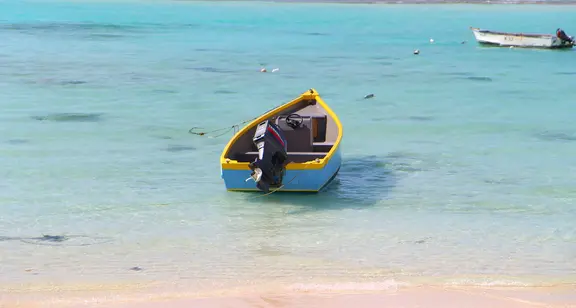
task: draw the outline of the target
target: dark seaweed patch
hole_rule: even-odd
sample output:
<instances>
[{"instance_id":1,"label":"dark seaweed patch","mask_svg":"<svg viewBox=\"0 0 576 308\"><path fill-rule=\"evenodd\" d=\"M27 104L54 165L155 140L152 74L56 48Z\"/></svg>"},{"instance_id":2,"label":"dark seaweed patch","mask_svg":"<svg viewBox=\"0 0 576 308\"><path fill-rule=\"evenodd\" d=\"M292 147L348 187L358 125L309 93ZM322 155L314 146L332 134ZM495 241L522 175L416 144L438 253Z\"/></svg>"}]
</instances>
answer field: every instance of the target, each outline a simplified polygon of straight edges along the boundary
<instances>
[{"instance_id":1,"label":"dark seaweed patch","mask_svg":"<svg viewBox=\"0 0 576 308\"><path fill-rule=\"evenodd\" d=\"M52 30L50 31L59 30L130 30L138 28L134 26L124 25L111 24L87 23L62 23L54 22L52 23L18 23L6 24L0 25L0 29L7 30Z\"/></svg>"},{"instance_id":2,"label":"dark seaweed patch","mask_svg":"<svg viewBox=\"0 0 576 308\"><path fill-rule=\"evenodd\" d=\"M38 237L16 237L0 236L0 241L18 241L29 244L41 245L58 246L86 246L104 243L112 241L110 238L102 237L96 237L80 235L43 235ZM74 244L74 239L80 240ZM67 242L72 240L72 244Z\"/></svg>"},{"instance_id":3,"label":"dark seaweed patch","mask_svg":"<svg viewBox=\"0 0 576 308\"><path fill-rule=\"evenodd\" d=\"M478 76L468 76L470 77L466 77L465 79L473 81L489 82L493 81L492 78L488 77Z\"/></svg>"},{"instance_id":4,"label":"dark seaweed patch","mask_svg":"<svg viewBox=\"0 0 576 308\"><path fill-rule=\"evenodd\" d=\"M0 29L5 30L33 31L59 31L82 30L132 30L138 27L125 25L109 24L87 23L13 23L11 24L4 24L0 25Z\"/></svg>"},{"instance_id":5,"label":"dark seaweed patch","mask_svg":"<svg viewBox=\"0 0 576 308\"><path fill-rule=\"evenodd\" d=\"M309 32L304 34L307 34L305 35L312 36L328 36L330 35L326 33L316 32Z\"/></svg>"},{"instance_id":6,"label":"dark seaweed patch","mask_svg":"<svg viewBox=\"0 0 576 308\"><path fill-rule=\"evenodd\" d=\"M131 33L142 32L142 26L111 24L87 23L14 23L0 25L0 31L17 31L24 34L35 35L58 35L68 37L78 36L84 38L104 40L117 39L122 38ZM149 28L148 31L153 30L157 31L157 28Z\"/></svg>"},{"instance_id":7,"label":"dark seaweed patch","mask_svg":"<svg viewBox=\"0 0 576 308\"><path fill-rule=\"evenodd\" d=\"M102 114L98 113L57 113L43 116L33 116L30 118L40 121L68 122L97 122L102 120Z\"/></svg>"},{"instance_id":8,"label":"dark seaweed patch","mask_svg":"<svg viewBox=\"0 0 576 308\"><path fill-rule=\"evenodd\" d=\"M487 184L500 185L504 185L516 184L520 183L516 180L510 179L506 179L502 178L500 179L484 179L483 182Z\"/></svg>"},{"instance_id":9,"label":"dark seaweed patch","mask_svg":"<svg viewBox=\"0 0 576 308\"><path fill-rule=\"evenodd\" d=\"M27 80L23 82L31 84L52 85L64 85L62 86L71 85L78 85L85 84L88 82L87 81L71 79L72 80L58 80L50 78L46 78L42 79L32 80Z\"/></svg>"},{"instance_id":10,"label":"dark seaweed patch","mask_svg":"<svg viewBox=\"0 0 576 308\"><path fill-rule=\"evenodd\" d=\"M298 75L296 75L282 74L282 78L291 79L299 79L302 77Z\"/></svg>"},{"instance_id":11,"label":"dark seaweed patch","mask_svg":"<svg viewBox=\"0 0 576 308\"><path fill-rule=\"evenodd\" d=\"M213 94L233 94L238 93L233 91L227 90L217 90L213 92L215 93Z\"/></svg>"},{"instance_id":12,"label":"dark seaweed patch","mask_svg":"<svg viewBox=\"0 0 576 308\"><path fill-rule=\"evenodd\" d=\"M433 237L425 237L423 238L418 240L410 241L401 240L397 243L402 244L410 243L417 244L423 244L428 242Z\"/></svg>"},{"instance_id":13,"label":"dark seaweed patch","mask_svg":"<svg viewBox=\"0 0 576 308\"><path fill-rule=\"evenodd\" d=\"M21 139L11 139L6 142L9 144L17 145L20 144L24 144L29 143L29 140Z\"/></svg>"},{"instance_id":14,"label":"dark seaweed patch","mask_svg":"<svg viewBox=\"0 0 576 308\"><path fill-rule=\"evenodd\" d=\"M544 131L535 134L535 137L541 140L546 141L576 141L576 133L556 132L548 131Z\"/></svg>"},{"instance_id":15,"label":"dark seaweed patch","mask_svg":"<svg viewBox=\"0 0 576 308\"><path fill-rule=\"evenodd\" d=\"M197 28L201 25L197 24L187 23L185 24L178 25L175 27L180 28Z\"/></svg>"},{"instance_id":16,"label":"dark seaweed patch","mask_svg":"<svg viewBox=\"0 0 576 308\"><path fill-rule=\"evenodd\" d=\"M203 72L214 73L230 73L234 72L232 70L216 68L217 67L191 67L190 69Z\"/></svg>"},{"instance_id":17,"label":"dark seaweed patch","mask_svg":"<svg viewBox=\"0 0 576 308\"><path fill-rule=\"evenodd\" d=\"M188 151L192 151L196 150L196 148L191 146L175 145L171 145L166 148L166 151L171 152L177 152Z\"/></svg>"},{"instance_id":18,"label":"dark seaweed patch","mask_svg":"<svg viewBox=\"0 0 576 308\"><path fill-rule=\"evenodd\" d=\"M188 28L199 28L198 24L187 23L179 24L149 23L140 23L122 24L79 22L80 23L70 22L38 22L34 23L20 23L0 24L0 30L8 30L32 33L38 33L81 32L90 32L103 33L114 32L115 34L119 32L133 32L152 31L156 32L166 30Z\"/></svg>"},{"instance_id":19,"label":"dark seaweed patch","mask_svg":"<svg viewBox=\"0 0 576 308\"><path fill-rule=\"evenodd\" d=\"M78 80L62 80L64 81L60 81L59 84L64 85L78 85L87 83L86 81Z\"/></svg>"},{"instance_id":20,"label":"dark seaweed patch","mask_svg":"<svg viewBox=\"0 0 576 308\"><path fill-rule=\"evenodd\" d=\"M408 117L408 119L416 121L433 121L434 119L434 117L428 116L412 116Z\"/></svg>"},{"instance_id":21,"label":"dark seaweed patch","mask_svg":"<svg viewBox=\"0 0 576 308\"><path fill-rule=\"evenodd\" d=\"M175 90L159 89L155 89L153 90L152 91L152 92L157 93L170 94L177 93L179 92Z\"/></svg>"},{"instance_id":22,"label":"dark seaweed patch","mask_svg":"<svg viewBox=\"0 0 576 308\"><path fill-rule=\"evenodd\" d=\"M172 140L173 138L169 136L152 136L153 138L165 140Z\"/></svg>"}]
</instances>

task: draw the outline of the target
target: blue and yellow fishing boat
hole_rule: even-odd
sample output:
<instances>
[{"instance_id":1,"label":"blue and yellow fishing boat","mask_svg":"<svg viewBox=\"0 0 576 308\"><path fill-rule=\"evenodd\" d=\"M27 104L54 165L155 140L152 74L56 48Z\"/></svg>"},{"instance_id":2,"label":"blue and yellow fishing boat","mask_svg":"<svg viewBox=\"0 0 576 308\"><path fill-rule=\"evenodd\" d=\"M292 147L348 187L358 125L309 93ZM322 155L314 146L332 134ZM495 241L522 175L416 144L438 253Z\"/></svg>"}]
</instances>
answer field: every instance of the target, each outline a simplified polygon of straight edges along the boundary
<instances>
[{"instance_id":1,"label":"blue and yellow fishing boat","mask_svg":"<svg viewBox=\"0 0 576 308\"><path fill-rule=\"evenodd\" d=\"M340 146L343 134L343 128L337 116L322 99L315 89L310 89L295 99L265 113L248 124L232 137L221 154L221 175L228 191L258 191L319 192L335 178L341 166L341 155Z\"/></svg>"}]
</instances>

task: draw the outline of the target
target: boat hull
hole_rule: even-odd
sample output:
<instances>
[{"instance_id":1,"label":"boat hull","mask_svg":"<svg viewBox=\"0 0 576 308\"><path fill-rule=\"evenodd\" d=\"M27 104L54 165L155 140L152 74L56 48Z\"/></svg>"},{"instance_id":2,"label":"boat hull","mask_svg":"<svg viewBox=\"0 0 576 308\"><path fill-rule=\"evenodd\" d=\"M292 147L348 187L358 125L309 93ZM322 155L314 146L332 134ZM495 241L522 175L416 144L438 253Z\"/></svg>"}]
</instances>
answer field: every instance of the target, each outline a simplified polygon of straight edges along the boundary
<instances>
[{"instance_id":1,"label":"boat hull","mask_svg":"<svg viewBox=\"0 0 576 308\"><path fill-rule=\"evenodd\" d=\"M553 35L549 35L509 33L489 31L476 28L472 28L472 30L476 40L479 44L503 47L535 48L557 49L562 48L572 48L574 44L569 42L566 42Z\"/></svg>"},{"instance_id":2,"label":"boat hull","mask_svg":"<svg viewBox=\"0 0 576 308\"><path fill-rule=\"evenodd\" d=\"M330 184L339 172L342 162L340 147L338 147L328 162L321 169L287 169L283 179L283 186L279 189L271 188L272 190L281 192L285 191L294 192L319 192ZM246 181L249 178L252 171L248 168L241 170L226 169L221 168L221 176L224 181L227 191L258 191L252 180Z\"/></svg>"}]
</instances>

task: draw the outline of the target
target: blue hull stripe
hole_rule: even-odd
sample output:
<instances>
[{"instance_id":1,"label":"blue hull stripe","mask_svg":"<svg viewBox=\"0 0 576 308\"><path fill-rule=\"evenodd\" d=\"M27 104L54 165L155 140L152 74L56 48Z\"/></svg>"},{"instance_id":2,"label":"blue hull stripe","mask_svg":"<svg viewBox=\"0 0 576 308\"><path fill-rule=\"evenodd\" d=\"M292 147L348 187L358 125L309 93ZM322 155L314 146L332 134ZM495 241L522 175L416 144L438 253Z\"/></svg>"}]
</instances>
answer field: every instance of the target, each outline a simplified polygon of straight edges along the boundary
<instances>
[{"instance_id":1,"label":"blue hull stripe","mask_svg":"<svg viewBox=\"0 0 576 308\"><path fill-rule=\"evenodd\" d=\"M286 170L283 180L284 186L278 191L319 191L330 183L336 177L341 165L341 153L339 147L330 160L323 169ZM243 170L229 170L225 169L221 171L221 175L225 183L226 189L231 190L240 190L253 191L257 189L254 180L245 181L250 177L251 169Z\"/></svg>"}]
</instances>

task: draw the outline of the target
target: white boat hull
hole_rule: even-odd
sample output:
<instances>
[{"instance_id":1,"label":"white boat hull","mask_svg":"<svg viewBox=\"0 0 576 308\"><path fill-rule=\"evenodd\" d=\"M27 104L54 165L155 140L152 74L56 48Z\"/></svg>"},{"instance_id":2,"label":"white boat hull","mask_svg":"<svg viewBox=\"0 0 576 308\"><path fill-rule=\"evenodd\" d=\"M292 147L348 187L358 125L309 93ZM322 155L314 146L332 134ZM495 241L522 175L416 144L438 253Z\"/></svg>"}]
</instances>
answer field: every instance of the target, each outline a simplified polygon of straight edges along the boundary
<instances>
[{"instance_id":1,"label":"white boat hull","mask_svg":"<svg viewBox=\"0 0 576 308\"><path fill-rule=\"evenodd\" d=\"M564 41L554 35L544 34L531 34L511 33L497 32L479 29L477 28L471 28L478 43L506 47L544 48L569 48L573 47L573 43Z\"/></svg>"}]
</instances>

